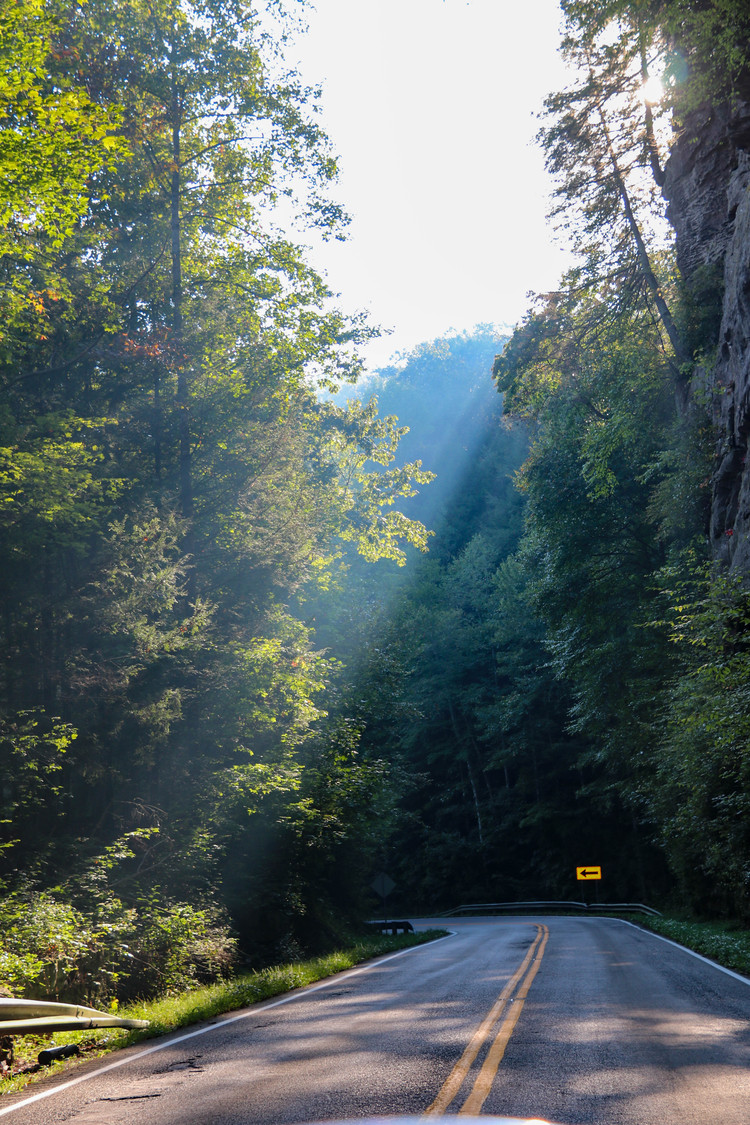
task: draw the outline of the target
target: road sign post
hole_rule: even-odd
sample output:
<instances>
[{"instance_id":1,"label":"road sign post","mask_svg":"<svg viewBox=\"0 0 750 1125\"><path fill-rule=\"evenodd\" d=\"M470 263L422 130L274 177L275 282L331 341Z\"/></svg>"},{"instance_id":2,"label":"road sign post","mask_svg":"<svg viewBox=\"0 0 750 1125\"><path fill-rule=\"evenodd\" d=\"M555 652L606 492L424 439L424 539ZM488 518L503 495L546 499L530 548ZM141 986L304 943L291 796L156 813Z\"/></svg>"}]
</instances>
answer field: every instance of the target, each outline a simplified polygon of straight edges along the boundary
<instances>
[{"instance_id":1,"label":"road sign post","mask_svg":"<svg viewBox=\"0 0 750 1125\"><path fill-rule=\"evenodd\" d=\"M586 866L580 866L576 868L576 879L580 882L594 882L598 883L602 877L602 870L600 865L588 865ZM598 892L595 897L598 902Z\"/></svg>"},{"instance_id":2,"label":"road sign post","mask_svg":"<svg viewBox=\"0 0 750 1125\"><path fill-rule=\"evenodd\" d=\"M382 872L375 877L371 885L373 890L382 897L383 901L384 927L387 923L387 914L386 901L387 897L396 886L393 881L386 873Z\"/></svg>"}]
</instances>

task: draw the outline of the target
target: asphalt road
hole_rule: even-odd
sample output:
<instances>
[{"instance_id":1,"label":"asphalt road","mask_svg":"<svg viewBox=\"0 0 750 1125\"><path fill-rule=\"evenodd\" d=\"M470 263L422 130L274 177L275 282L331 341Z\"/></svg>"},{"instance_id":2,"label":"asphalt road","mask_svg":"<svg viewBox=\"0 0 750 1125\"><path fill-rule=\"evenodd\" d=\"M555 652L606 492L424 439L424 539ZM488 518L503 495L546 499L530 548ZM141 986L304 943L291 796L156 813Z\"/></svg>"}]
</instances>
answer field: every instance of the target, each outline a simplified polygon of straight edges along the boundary
<instances>
[{"instance_id":1,"label":"asphalt road","mask_svg":"<svg viewBox=\"0 0 750 1125\"><path fill-rule=\"evenodd\" d=\"M545 1118L566 1125L750 1125L750 981L735 977L629 924L603 918L549 918L452 920L453 937L391 957L282 998L74 1070L0 1102L0 1125L219 1125L271 1125L384 1115L489 1115Z\"/></svg>"}]
</instances>

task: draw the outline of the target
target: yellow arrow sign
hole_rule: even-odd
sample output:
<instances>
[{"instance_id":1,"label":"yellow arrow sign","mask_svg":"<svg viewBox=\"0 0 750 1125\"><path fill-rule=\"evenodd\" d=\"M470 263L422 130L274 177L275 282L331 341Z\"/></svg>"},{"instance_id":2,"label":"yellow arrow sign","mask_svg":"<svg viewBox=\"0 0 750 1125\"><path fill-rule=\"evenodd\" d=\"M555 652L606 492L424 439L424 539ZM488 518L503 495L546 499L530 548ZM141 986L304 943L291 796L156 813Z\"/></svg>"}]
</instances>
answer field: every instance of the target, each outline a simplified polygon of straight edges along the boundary
<instances>
[{"instance_id":1,"label":"yellow arrow sign","mask_svg":"<svg viewBox=\"0 0 750 1125\"><path fill-rule=\"evenodd\" d=\"M576 877L578 881L597 880L601 880L602 876L600 866L585 866L576 868Z\"/></svg>"}]
</instances>

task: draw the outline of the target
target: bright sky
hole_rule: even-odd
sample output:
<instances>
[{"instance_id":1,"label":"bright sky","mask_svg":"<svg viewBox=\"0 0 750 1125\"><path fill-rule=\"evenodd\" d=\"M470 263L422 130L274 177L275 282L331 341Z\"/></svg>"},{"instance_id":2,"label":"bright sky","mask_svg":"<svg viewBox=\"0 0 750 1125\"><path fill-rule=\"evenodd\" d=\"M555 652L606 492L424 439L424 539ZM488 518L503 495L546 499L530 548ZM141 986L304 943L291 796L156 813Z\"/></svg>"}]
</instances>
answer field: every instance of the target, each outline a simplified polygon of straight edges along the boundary
<instances>
[{"instance_id":1,"label":"bright sky","mask_svg":"<svg viewBox=\"0 0 750 1125\"><path fill-rule=\"evenodd\" d=\"M543 96L565 82L557 51L560 17L556 0L316 0L308 35L297 44L297 55L305 79L323 84L323 123L340 157L342 172L336 195L353 217L349 241L315 248L314 259L348 311L369 310L374 321L394 332L369 348L370 365L384 364L391 354L454 329L463 330L483 322L514 324L524 314L528 290L543 292L555 286L565 266L564 254L545 222L549 185L534 138Z\"/></svg>"}]
</instances>

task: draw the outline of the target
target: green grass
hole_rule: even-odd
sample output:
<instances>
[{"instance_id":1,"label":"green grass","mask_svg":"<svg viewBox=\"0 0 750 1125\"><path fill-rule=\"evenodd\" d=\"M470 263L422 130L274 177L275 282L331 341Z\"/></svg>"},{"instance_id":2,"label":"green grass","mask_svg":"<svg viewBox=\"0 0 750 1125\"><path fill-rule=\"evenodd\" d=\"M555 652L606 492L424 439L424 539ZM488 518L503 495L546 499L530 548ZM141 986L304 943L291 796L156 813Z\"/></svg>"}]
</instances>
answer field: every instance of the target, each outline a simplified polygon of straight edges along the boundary
<instances>
[{"instance_id":1,"label":"green grass","mask_svg":"<svg viewBox=\"0 0 750 1125\"><path fill-rule=\"evenodd\" d=\"M14 1043L15 1057L14 1070L34 1065L38 1054L43 1048L71 1043L78 1044L82 1057L90 1059L271 998L354 967L371 958L428 942L445 935L448 931L440 929L405 935L374 935L363 939L352 946L306 961L271 967L177 995L122 1007L117 1014L126 1018L150 1020L150 1028L142 1030L107 1029L76 1032L60 1032L52 1035L16 1037ZM0 1080L0 1095L18 1091L35 1079L75 1065L75 1058L61 1061L35 1071L23 1070Z\"/></svg>"},{"instance_id":2,"label":"green grass","mask_svg":"<svg viewBox=\"0 0 750 1125\"><path fill-rule=\"evenodd\" d=\"M750 930L743 928L736 922L697 922L668 917L650 917L637 919L640 925L651 930L715 961L723 966L746 976L750 976Z\"/></svg>"}]
</instances>

